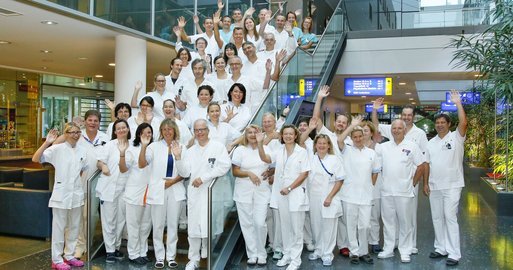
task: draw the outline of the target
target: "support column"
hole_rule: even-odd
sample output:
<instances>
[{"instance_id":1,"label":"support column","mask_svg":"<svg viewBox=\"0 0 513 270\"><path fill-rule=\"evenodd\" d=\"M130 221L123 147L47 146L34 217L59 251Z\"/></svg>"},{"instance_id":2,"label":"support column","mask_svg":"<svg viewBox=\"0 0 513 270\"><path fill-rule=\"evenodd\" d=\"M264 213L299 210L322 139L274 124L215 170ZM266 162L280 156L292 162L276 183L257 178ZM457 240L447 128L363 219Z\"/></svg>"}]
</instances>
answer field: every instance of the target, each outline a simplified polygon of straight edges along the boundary
<instances>
[{"instance_id":1,"label":"support column","mask_svg":"<svg viewBox=\"0 0 513 270\"><path fill-rule=\"evenodd\" d=\"M122 102L130 103L135 85L137 81L141 81L143 85L140 95L141 97L145 94L146 84L147 48L145 40L125 35L118 35L116 38L116 42L115 61L116 65L115 70L115 89L114 96L116 104Z\"/></svg>"}]
</instances>

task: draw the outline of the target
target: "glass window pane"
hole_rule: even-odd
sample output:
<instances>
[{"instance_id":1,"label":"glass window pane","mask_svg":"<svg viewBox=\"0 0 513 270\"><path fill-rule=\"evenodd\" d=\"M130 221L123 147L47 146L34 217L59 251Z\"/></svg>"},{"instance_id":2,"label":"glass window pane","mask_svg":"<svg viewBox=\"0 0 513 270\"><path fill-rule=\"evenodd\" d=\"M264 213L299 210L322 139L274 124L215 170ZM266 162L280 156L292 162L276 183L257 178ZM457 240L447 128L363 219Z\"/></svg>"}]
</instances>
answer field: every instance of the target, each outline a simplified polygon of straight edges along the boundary
<instances>
[{"instance_id":1,"label":"glass window pane","mask_svg":"<svg viewBox=\"0 0 513 270\"><path fill-rule=\"evenodd\" d=\"M94 14L97 17L122 25L132 29L140 31L149 34L151 33L151 1L123 0L96 0Z\"/></svg>"}]
</instances>

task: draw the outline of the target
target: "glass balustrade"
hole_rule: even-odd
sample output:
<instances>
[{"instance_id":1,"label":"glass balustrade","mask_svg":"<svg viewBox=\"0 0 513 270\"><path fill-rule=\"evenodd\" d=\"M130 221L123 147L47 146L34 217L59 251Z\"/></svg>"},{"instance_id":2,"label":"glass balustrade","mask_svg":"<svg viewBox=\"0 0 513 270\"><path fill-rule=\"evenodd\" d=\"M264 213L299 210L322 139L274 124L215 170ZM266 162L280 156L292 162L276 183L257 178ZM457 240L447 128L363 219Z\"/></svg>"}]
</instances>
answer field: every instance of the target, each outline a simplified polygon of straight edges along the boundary
<instances>
[{"instance_id":1,"label":"glass balustrade","mask_svg":"<svg viewBox=\"0 0 513 270\"><path fill-rule=\"evenodd\" d=\"M99 215L99 207L100 201L95 192L96 188L101 172L100 170L97 170L90 179L87 180L87 199L86 203L87 219L87 255L88 261L92 260L103 245L103 239L100 220Z\"/></svg>"}]
</instances>

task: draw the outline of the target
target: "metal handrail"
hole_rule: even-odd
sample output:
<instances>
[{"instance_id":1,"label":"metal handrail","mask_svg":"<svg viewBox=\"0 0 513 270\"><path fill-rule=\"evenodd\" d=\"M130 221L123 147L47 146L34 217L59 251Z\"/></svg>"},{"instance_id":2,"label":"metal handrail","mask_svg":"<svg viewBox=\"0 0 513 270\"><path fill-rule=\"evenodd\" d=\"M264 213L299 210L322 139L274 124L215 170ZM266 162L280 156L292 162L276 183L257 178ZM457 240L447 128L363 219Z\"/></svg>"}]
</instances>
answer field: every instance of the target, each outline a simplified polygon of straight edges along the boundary
<instances>
[{"instance_id":1,"label":"metal handrail","mask_svg":"<svg viewBox=\"0 0 513 270\"><path fill-rule=\"evenodd\" d=\"M101 173L101 170L96 170L90 178L86 180L87 197L86 204L87 217L86 222L86 226L85 226L87 229L86 234L87 244L86 242L87 252L87 261L91 261L93 257L98 251L101 246L101 244L98 249L94 250L94 252L91 250L92 248L91 244L92 240L92 234L90 231L90 225L92 221L92 218L90 214L91 212L91 202L90 197L93 196L92 193L93 191L91 190L92 186L91 182L95 179L97 179L99 174Z\"/></svg>"}]
</instances>

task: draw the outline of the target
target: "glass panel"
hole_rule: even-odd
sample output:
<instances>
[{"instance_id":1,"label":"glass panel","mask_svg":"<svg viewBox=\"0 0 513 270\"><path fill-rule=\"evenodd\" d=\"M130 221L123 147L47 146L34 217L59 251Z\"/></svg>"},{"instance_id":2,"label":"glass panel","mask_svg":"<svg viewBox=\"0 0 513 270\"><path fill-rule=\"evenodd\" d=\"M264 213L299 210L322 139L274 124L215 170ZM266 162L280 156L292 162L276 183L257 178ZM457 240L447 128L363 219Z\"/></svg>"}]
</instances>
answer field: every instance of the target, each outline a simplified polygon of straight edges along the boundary
<instances>
[{"instance_id":1,"label":"glass panel","mask_svg":"<svg viewBox=\"0 0 513 270\"><path fill-rule=\"evenodd\" d=\"M149 34L151 33L151 1L125 0L95 0L94 12L94 16L110 21L123 26Z\"/></svg>"},{"instance_id":2,"label":"glass panel","mask_svg":"<svg viewBox=\"0 0 513 270\"><path fill-rule=\"evenodd\" d=\"M89 261L93 258L101 247L103 243L103 239L100 219L98 210L100 201L95 192L97 183L100 176L100 172L98 169L89 180L88 178L87 185L87 225L88 230L87 233L87 248L88 252L87 256Z\"/></svg>"},{"instance_id":3,"label":"glass panel","mask_svg":"<svg viewBox=\"0 0 513 270\"><path fill-rule=\"evenodd\" d=\"M173 27L177 25L177 21L180 16L184 16L187 22L185 30L189 35L194 33L194 24L192 20L194 13L194 1L182 1L160 0L155 0L155 36L159 37L172 42L176 42L176 37L172 30Z\"/></svg>"},{"instance_id":4,"label":"glass panel","mask_svg":"<svg viewBox=\"0 0 513 270\"><path fill-rule=\"evenodd\" d=\"M77 11L85 13L89 13L90 6L89 5L90 1L88 0L48 0L48 2L50 2L58 4Z\"/></svg>"}]
</instances>

